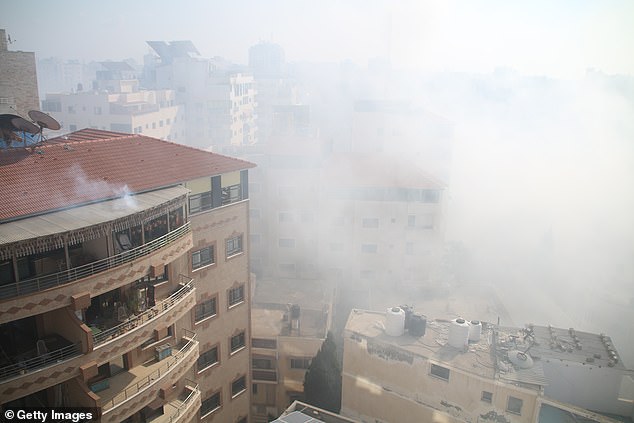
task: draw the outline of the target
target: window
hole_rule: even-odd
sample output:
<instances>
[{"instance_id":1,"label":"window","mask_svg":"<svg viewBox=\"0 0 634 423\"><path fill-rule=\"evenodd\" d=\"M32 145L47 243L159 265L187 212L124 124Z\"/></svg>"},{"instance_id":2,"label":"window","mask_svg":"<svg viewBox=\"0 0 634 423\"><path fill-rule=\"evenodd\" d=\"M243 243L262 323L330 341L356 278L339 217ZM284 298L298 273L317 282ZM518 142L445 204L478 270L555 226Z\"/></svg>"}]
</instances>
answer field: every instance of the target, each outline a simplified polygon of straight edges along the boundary
<instances>
[{"instance_id":1,"label":"window","mask_svg":"<svg viewBox=\"0 0 634 423\"><path fill-rule=\"evenodd\" d=\"M521 409L523 404L523 400L512 396L509 396L507 406L507 411L514 414L521 415Z\"/></svg>"},{"instance_id":2,"label":"window","mask_svg":"<svg viewBox=\"0 0 634 423\"><path fill-rule=\"evenodd\" d=\"M408 218L408 227L415 227L416 225L416 216L414 215L409 215Z\"/></svg>"},{"instance_id":3,"label":"window","mask_svg":"<svg viewBox=\"0 0 634 423\"><path fill-rule=\"evenodd\" d=\"M209 317L213 316L217 314L217 310L216 297L211 299L203 302L195 306L195 321L197 322Z\"/></svg>"},{"instance_id":4,"label":"window","mask_svg":"<svg viewBox=\"0 0 634 423\"><path fill-rule=\"evenodd\" d=\"M273 364L271 359L267 358L253 358L252 361L252 368L257 369L269 369L267 370L273 369Z\"/></svg>"},{"instance_id":5,"label":"window","mask_svg":"<svg viewBox=\"0 0 634 423\"><path fill-rule=\"evenodd\" d=\"M239 418L236 422L237 423L247 423L247 417L243 417Z\"/></svg>"},{"instance_id":6,"label":"window","mask_svg":"<svg viewBox=\"0 0 634 423\"><path fill-rule=\"evenodd\" d=\"M274 339L252 338L251 343L254 348L276 349L277 348L277 344L275 339Z\"/></svg>"},{"instance_id":7,"label":"window","mask_svg":"<svg viewBox=\"0 0 634 423\"><path fill-rule=\"evenodd\" d=\"M234 353L241 349L245 347L245 332L242 332L232 337L231 336L230 345L230 353Z\"/></svg>"},{"instance_id":8,"label":"window","mask_svg":"<svg viewBox=\"0 0 634 423\"><path fill-rule=\"evenodd\" d=\"M486 391L482 391L481 397L481 401L489 403L492 403L492 399L493 395L491 392Z\"/></svg>"},{"instance_id":9,"label":"window","mask_svg":"<svg viewBox=\"0 0 634 423\"><path fill-rule=\"evenodd\" d=\"M295 240L293 239L286 239L282 238L278 240L278 243L279 247L286 248L291 248L295 247Z\"/></svg>"},{"instance_id":10,"label":"window","mask_svg":"<svg viewBox=\"0 0 634 423\"><path fill-rule=\"evenodd\" d=\"M433 364L431 366L431 374L435 376L445 380L449 380L450 370L447 368Z\"/></svg>"},{"instance_id":11,"label":"window","mask_svg":"<svg viewBox=\"0 0 634 423\"><path fill-rule=\"evenodd\" d=\"M423 190L422 194L422 198L423 202L428 203L438 203L439 201L440 195L440 191L436 190Z\"/></svg>"},{"instance_id":12,"label":"window","mask_svg":"<svg viewBox=\"0 0 634 423\"><path fill-rule=\"evenodd\" d=\"M246 377L244 376L239 377L239 378L232 382L231 388L232 398L240 394L246 390Z\"/></svg>"},{"instance_id":13,"label":"window","mask_svg":"<svg viewBox=\"0 0 634 423\"><path fill-rule=\"evenodd\" d=\"M241 186L238 184L222 188L221 199L222 205L230 204L241 200Z\"/></svg>"},{"instance_id":14,"label":"window","mask_svg":"<svg viewBox=\"0 0 634 423\"><path fill-rule=\"evenodd\" d=\"M377 218L364 218L362 221L362 226L365 228L378 228L379 226L379 219Z\"/></svg>"},{"instance_id":15,"label":"window","mask_svg":"<svg viewBox=\"0 0 634 423\"><path fill-rule=\"evenodd\" d=\"M200 250L199 250L192 253L192 271L208 265L215 263L214 246L209 246Z\"/></svg>"},{"instance_id":16,"label":"window","mask_svg":"<svg viewBox=\"0 0 634 423\"><path fill-rule=\"evenodd\" d=\"M291 359L290 364L291 369L308 369L310 366L312 359L310 358L298 358L294 359Z\"/></svg>"},{"instance_id":17,"label":"window","mask_svg":"<svg viewBox=\"0 0 634 423\"><path fill-rule=\"evenodd\" d=\"M211 348L200 355L197 361L197 367L199 372L219 362L218 349L217 345L216 347Z\"/></svg>"},{"instance_id":18,"label":"window","mask_svg":"<svg viewBox=\"0 0 634 423\"><path fill-rule=\"evenodd\" d=\"M376 244L363 244L361 247L361 251L364 253L377 253L378 248Z\"/></svg>"},{"instance_id":19,"label":"window","mask_svg":"<svg viewBox=\"0 0 634 423\"><path fill-rule=\"evenodd\" d=\"M252 394L256 395L258 391L258 385L254 383L252 385Z\"/></svg>"},{"instance_id":20,"label":"window","mask_svg":"<svg viewBox=\"0 0 634 423\"><path fill-rule=\"evenodd\" d=\"M242 303L244 300L244 285L234 288L230 289L228 295L228 303L230 307L237 304Z\"/></svg>"},{"instance_id":21,"label":"window","mask_svg":"<svg viewBox=\"0 0 634 423\"><path fill-rule=\"evenodd\" d=\"M294 215L290 212L281 212L278 214L278 218L279 222L284 223L291 223L294 221L293 216Z\"/></svg>"},{"instance_id":22,"label":"window","mask_svg":"<svg viewBox=\"0 0 634 423\"><path fill-rule=\"evenodd\" d=\"M240 253L243 251L242 244L242 235L240 235L227 239L226 242L226 256L229 257Z\"/></svg>"},{"instance_id":23,"label":"window","mask_svg":"<svg viewBox=\"0 0 634 423\"><path fill-rule=\"evenodd\" d=\"M202 401L200 410L201 416L208 414L220 408L221 406L221 391L215 393L208 398Z\"/></svg>"}]
</instances>

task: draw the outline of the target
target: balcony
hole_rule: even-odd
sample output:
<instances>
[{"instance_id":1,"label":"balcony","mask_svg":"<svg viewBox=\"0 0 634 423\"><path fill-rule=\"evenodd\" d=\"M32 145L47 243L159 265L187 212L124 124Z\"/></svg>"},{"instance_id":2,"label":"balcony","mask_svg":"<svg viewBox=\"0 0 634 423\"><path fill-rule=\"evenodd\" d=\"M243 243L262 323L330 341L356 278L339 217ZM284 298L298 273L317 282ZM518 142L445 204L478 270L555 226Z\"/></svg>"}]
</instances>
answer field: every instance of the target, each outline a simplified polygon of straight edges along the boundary
<instances>
[{"instance_id":1,"label":"balcony","mask_svg":"<svg viewBox=\"0 0 634 423\"><path fill-rule=\"evenodd\" d=\"M52 366L63 363L82 354L81 345L80 343L73 344L59 335L53 335L37 342L36 348L32 349L11 357L5 355L0 361L5 363L0 369L0 382L1 382ZM8 362L12 364L5 364Z\"/></svg>"},{"instance_id":2,"label":"balcony","mask_svg":"<svg viewBox=\"0 0 634 423\"><path fill-rule=\"evenodd\" d=\"M277 382L277 371L272 369L271 370L259 369L252 369L252 376L253 382Z\"/></svg>"},{"instance_id":3,"label":"balcony","mask_svg":"<svg viewBox=\"0 0 634 423\"><path fill-rule=\"evenodd\" d=\"M136 329L141 329L153 323L158 323L168 316L172 316L178 305L188 298L192 298L195 291L193 279L184 275L180 275L181 281L180 287L175 292L165 299L156 301L156 304L150 308L129 318L122 322L104 329L98 327L97 325L91 326L93 333L93 340L95 348L98 348L106 343L119 338L127 334ZM170 320L178 320L174 318Z\"/></svg>"},{"instance_id":4,"label":"balcony","mask_svg":"<svg viewBox=\"0 0 634 423\"><path fill-rule=\"evenodd\" d=\"M90 292L92 297L132 282L145 272L150 265L164 264L185 253L192 245L191 223L187 222L179 228L139 246L114 255L63 271L29 279L0 287L0 323L35 315L51 310L72 305L72 295ZM14 301L1 301L25 295L30 295L18 304Z\"/></svg>"},{"instance_id":5,"label":"balcony","mask_svg":"<svg viewBox=\"0 0 634 423\"><path fill-rule=\"evenodd\" d=\"M153 360L118 374L107 379L107 388L102 390L98 393L102 409L102 422L118 422L122 421L156 399L162 386L175 384L188 371L198 358L198 343L195 338L197 334L185 330L186 336L182 337L180 348L161 360Z\"/></svg>"},{"instance_id":6,"label":"balcony","mask_svg":"<svg viewBox=\"0 0 634 423\"><path fill-rule=\"evenodd\" d=\"M165 404L164 407L164 413L163 415L151 420L151 423L180 423L189 422L197 413L201 405L201 392L198 388L198 384L188 380L188 384L178 398Z\"/></svg>"}]
</instances>

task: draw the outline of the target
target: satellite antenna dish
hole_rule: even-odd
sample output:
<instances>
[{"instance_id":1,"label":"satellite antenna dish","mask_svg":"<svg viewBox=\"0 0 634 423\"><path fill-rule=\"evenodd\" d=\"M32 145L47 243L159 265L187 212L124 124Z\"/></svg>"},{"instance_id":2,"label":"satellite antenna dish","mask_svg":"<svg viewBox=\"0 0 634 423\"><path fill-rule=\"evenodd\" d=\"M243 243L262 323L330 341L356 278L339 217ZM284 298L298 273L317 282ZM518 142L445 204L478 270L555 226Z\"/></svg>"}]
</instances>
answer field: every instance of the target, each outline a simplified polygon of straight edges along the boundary
<instances>
[{"instance_id":1,"label":"satellite antenna dish","mask_svg":"<svg viewBox=\"0 0 634 423\"><path fill-rule=\"evenodd\" d=\"M41 128L45 128L53 130L58 130L62 128L58 121L49 115L40 111L36 110L32 110L28 112L29 117Z\"/></svg>"},{"instance_id":2,"label":"satellite antenna dish","mask_svg":"<svg viewBox=\"0 0 634 423\"><path fill-rule=\"evenodd\" d=\"M40 132L40 128L31 122L27 121L27 120L20 117L18 117L11 119L12 125L18 130L24 132L32 134L36 134Z\"/></svg>"}]
</instances>

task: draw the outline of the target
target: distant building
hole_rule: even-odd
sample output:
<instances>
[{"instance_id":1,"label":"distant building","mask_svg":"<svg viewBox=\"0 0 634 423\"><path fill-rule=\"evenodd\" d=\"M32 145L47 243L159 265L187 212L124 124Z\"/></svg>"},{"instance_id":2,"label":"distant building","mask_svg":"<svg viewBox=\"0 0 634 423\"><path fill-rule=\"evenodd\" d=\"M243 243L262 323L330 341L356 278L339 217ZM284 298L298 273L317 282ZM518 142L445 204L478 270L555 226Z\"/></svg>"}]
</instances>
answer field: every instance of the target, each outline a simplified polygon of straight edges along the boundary
<instances>
[{"instance_id":1,"label":"distant building","mask_svg":"<svg viewBox=\"0 0 634 423\"><path fill-rule=\"evenodd\" d=\"M39 110L39 100L36 69L35 56L34 52L12 51L8 49L9 45L7 36L4 29L0 29L0 114L11 114L26 117L29 110Z\"/></svg>"},{"instance_id":2,"label":"distant building","mask_svg":"<svg viewBox=\"0 0 634 423\"><path fill-rule=\"evenodd\" d=\"M319 350L331 326L332 310L332 296L320 281L309 285L296 284L292 281L274 280L258 280L251 313L252 323L252 423L268 422L272 416L277 416L294 401L304 399L303 384L306 372L313 358Z\"/></svg>"},{"instance_id":3,"label":"distant building","mask_svg":"<svg viewBox=\"0 0 634 423\"><path fill-rule=\"evenodd\" d=\"M354 309L350 314L344 333L344 348L342 414L363 421L398 422L528 422L579 421L614 422L610 415L632 418L634 411L631 390L629 399L625 393L633 386L632 371L625 368L608 337L564 329L529 325L524 328L509 328L478 321L431 319L408 313L397 307L382 313Z\"/></svg>"},{"instance_id":4,"label":"distant building","mask_svg":"<svg viewBox=\"0 0 634 423\"><path fill-rule=\"evenodd\" d=\"M187 122L184 139L186 144L221 152L229 152L241 146L255 144L258 138L255 108L256 104L256 91L253 81L253 76L236 67L229 64L218 58L210 59L201 58L191 41L149 41L148 43L158 56L158 60L146 60L147 67L144 72L153 81L154 87L162 89L172 89L176 91L176 103L183 106Z\"/></svg>"},{"instance_id":5,"label":"distant building","mask_svg":"<svg viewBox=\"0 0 634 423\"><path fill-rule=\"evenodd\" d=\"M248 173L251 163L144 136L87 129L37 144L37 149L11 148L0 150L0 249L0 407L97 407L101 422L166 422L219 421L247 423L250 419L251 377L250 280L248 266Z\"/></svg>"}]
</instances>

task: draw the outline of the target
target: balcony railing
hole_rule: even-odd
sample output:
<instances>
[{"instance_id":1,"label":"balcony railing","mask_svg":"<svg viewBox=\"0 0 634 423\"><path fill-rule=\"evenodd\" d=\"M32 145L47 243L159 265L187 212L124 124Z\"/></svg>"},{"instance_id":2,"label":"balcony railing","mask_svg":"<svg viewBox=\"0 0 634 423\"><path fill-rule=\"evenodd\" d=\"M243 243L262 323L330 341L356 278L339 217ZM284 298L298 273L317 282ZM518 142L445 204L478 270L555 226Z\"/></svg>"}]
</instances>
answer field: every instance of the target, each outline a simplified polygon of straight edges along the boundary
<instances>
[{"instance_id":1,"label":"balcony railing","mask_svg":"<svg viewBox=\"0 0 634 423\"><path fill-rule=\"evenodd\" d=\"M253 380L266 381L276 382L277 380L277 374L276 370L254 369L252 371Z\"/></svg>"},{"instance_id":2,"label":"balcony railing","mask_svg":"<svg viewBox=\"0 0 634 423\"><path fill-rule=\"evenodd\" d=\"M158 238L148 242L143 245L123 252L113 256L102 259L64 271L30 279L11 284L0 286L0 299L10 298L41 291L70 283L128 263L145 256L166 246L190 232L190 223L188 222L182 226Z\"/></svg>"},{"instance_id":3,"label":"balcony railing","mask_svg":"<svg viewBox=\"0 0 634 423\"><path fill-rule=\"evenodd\" d=\"M160 301L154 306L143 312L130 318L118 325L95 334L93 334L93 340L95 346L99 345L116 338L126 333L135 328L143 325L161 315L166 313L174 307L183 298L188 294L193 291L194 287L193 279L181 274L180 276L182 280L186 280L180 289L165 299Z\"/></svg>"},{"instance_id":4,"label":"balcony railing","mask_svg":"<svg viewBox=\"0 0 634 423\"><path fill-rule=\"evenodd\" d=\"M59 349L44 353L42 355L25 360L0 368L0 380L3 380L28 373L69 359L78 356L82 354L81 347L81 343L76 343Z\"/></svg>"},{"instance_id":5,"label":"balcony railing","mask_svg":"<svg viewBox=\"0 0 634 423\"><path fill-rule=\"evenodd\" d=\"M163 360L164 364L154 370L148 375L130 386L102 405L102 408L105 413L121 403L123 403L156 384L172 370L176 366L181 363L183 359L197 344L195 333L184 329L185 335L184 339L187 341L184 346L169 358Z\"/></svg>"},{"instance_id":6,"label":"balcony railing","mask_svg":"<svg viewBox=\"0 0 634 423\"><path fill-rule=\"evenodd\" d=\"M200 395L200 391L198 388L198 384L192 381L189 380L187 381L191 384L186 387L190 392L178 405L176 411L170 414L169 419L169 423L173 423L177 421L188 409L192 405L196 398L196 397Z\"/></svg>"}]
</instances>

